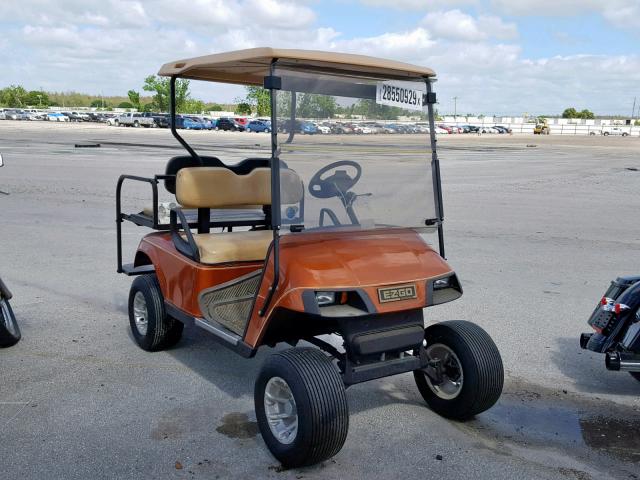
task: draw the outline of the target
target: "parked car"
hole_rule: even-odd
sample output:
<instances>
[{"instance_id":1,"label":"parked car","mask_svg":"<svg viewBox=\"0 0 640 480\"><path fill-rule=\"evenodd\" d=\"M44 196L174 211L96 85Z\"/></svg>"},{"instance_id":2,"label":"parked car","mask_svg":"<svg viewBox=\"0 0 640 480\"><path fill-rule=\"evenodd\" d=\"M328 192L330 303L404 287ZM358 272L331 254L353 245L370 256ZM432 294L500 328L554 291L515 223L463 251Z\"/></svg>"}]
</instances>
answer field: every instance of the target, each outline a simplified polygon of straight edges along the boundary
<instances>
[{"instance_id":1,"label":"parked car","mask_svg":"<svg viewBox=\"0 0 640 480\"><path fill-rule=\"evenodd\" d=\"M46 120L50 121L59 122L70 122L69 117L59 112L51 112L46 114Z\"/></svg>"},{"instance_id":2,"label":"parked car","mask_svg":"<svg viewBox=\"0 0 640 480\"><path fill-rule=\"evenodd\" d=\"M300 129L299 133L312 135L318 133L318 130L315 124L311 122L306 121L302 121L304 122L301 122Z\"/></svg>"},{"instance_id":3,"label":"parked car","mask_svg":"<svg viewBox=\"0 0 640 480\"><path fill-rule=\"evenodd\" d=\"M11 120L27 120L28 118L28 114L21 110L15 109L13 110L7 110L5 113L6 119Z\"/></svg>"},{"instance_id":4,"label":"parked car","mask_svg":"<svg viewBox=\"0 0 640 480\"><path fill-rule=\"evenodd\" d=\"M216 130L233 131L245 131L245 126L240 123L235 119L228 118L222 117L218 119L216 126Z\"/></svg>"},{"instance_id":5,"label":"parked car","mask_svg":"<svg viewBox=\"0 0 640 480\"><path fill-rule=\"evenodd\" d=\"M155 122L153 118L153 115L148 112L129 112L120 115L117 119L116 125L130 126L137 127L143 126L144 127L155 127Z\"/></svg>"},{"instance_id":6,"label":"parked car","mask_svg":"<svg viewBox=\"0 0 640 480\"><path fill-rule=\"evenodd\" d=\"M504 126L497 125L492 128L494 128L500 130L500 133L507 134L508 134L512 133L512 129L509 128Z\"/></svg>"},{"instance_id":7,"label":"parked car","mask_svg":"<svg viewBox=\"0 0 640 480\"><path fill-rule=\"evenodd\" d=\"M260 120L252 120L247 124L246 129L247 132L267 132L267 133L271 132L271 122L268 122Z\"/></svg>"},{"instance_id":8,"label":"parked car","mask_svg":"<svg viewBox=\"0 0 640 480\"><path fill-rule=\"evenodd\" d=\"M628 136L629 134L628 132L624 131L618 127L603 127L601 134L604 136Z\"/></svg>"},{"instance_id":9,"label":"parked car","mask_svg":"<svg viewBox=\"0 0 640 480\"><path fill-rule=\"evenodd\" d=\"M338 123L334 126L332 134L333 133L344 134L353 134L355 133L354 128L350 125L348 124Z\"/></svg>"},{"instance_id":10,"label":"parked car","mask_svg":"<svg viewBox=\"0 0 640 480\"><path fill-rule=\"evenodd\" d=\"M319 133L324 134L329 134L333 132L331 132L331 128L328 124L324 123L322 124L316 124L316 128L317 128Z\"/></svg>"},{"instance_id":11,"label":"parked car","mask_svg":"<svg viewBox=\"0 0 640 480\"><path fill-rule=\"evenodd\" d=\"M193 130L203 130L204 126L202 122L198 121L195 117L180 116L176 116L176 128L182 129Z\"/></svg>"}]
</instances>

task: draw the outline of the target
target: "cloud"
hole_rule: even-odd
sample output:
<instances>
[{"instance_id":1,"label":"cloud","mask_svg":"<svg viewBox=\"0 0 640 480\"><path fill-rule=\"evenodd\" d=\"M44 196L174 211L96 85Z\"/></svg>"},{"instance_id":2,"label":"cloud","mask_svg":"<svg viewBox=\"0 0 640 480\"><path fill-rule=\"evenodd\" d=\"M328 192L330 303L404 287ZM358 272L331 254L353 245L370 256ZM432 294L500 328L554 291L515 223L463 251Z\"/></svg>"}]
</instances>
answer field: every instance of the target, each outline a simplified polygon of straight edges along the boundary
<instances>
[{"instance_id":1,"label":"cloud","mask_svg":"<svg viewBox=\"0 0 640 480\"><path fill-rule=\"evenodd\" d=\"M419 58L432 48L435 44L430 35L424 28L417 28L411 31L392 33L387 33L382 35L371 37L363 37L346 40L337 38L327 46L331 49L374 56L386 57L390 58L399 57L404 60L414 58Z\"/></svg>"},{"instance_id":2,"label":"cloud","mask_svg":"<svg viewBox=\"0 0 640 480\"><path fill-rule=\"evenodd\" d=\"M495 38L503 40L508 40L516 38L518 34L516 25L513 23L505 23L499 17L482 15L477 18L457 10L441 11L431 12L423 19L422 23L437 37L442 38L463 40L470 41L477 41L486 40L490 38Z\"/></svg>"},{"instance_id":3,"label":"cloud","mask_svg":"<svg viewBox=\"0 0 640 480\"><path fill-rule=\"evenodd\" d=\"M368 6L378 7L399 9L420 10L425 11L434 8L442 7L442 2L439 0L396 0L392 1L386 0L360 0L361 3ZM477 0L450 0L445 3L450 7L476 5L480 2Z\"/></svg>"},{"instance_id":4,"label":"cloud","mask_svg":"<svg viewBox=\"0 0 640 480\"><path fill-rule=\"evenodd\" d=\"M640 2L635 0L519 0L491 0L491 4L494 10L505 15L532 16L570 16L582 14L586 11L594 12L603 16L608 22L617 27L632 29L640 28Z\"/></svg>"}]
</instances>

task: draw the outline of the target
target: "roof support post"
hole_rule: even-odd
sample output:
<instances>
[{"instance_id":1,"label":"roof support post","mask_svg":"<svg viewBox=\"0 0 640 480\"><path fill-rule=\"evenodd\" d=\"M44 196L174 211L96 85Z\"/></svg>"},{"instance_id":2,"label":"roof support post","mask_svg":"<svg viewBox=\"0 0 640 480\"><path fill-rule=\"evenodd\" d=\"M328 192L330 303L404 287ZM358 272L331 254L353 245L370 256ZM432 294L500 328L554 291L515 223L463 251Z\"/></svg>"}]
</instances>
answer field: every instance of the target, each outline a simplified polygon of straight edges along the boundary
<instances>
[{"instance_id":1,"label":"roof support post","mask_svg":"<svg viewBox=\"0 0 640 480\"><path fill-rule=\"evenodd\" d=\"M271 177L271 226L273 233L273 241L271 250L273 253L273 280L264 303L259 311L259 316L264 316L272 300L279 283L279 231L281 222L280 187L280 164L278 148L277 131L277 92L281 87L281 83L275 79L275 68L277 59L273 59L270 66L270 76L265 78L265 82L264 87L269 89L270 95L271 117L271 157L270 161Z\"/></svg>"},{"instance_id":2,"label":"roof support post","mask_svg":"<svg viewBox=\"0 0 640 480\"><path fill-rule=\"evenodd\" d=\"M437 219L438 236L439 246L439 252L442 258L445 258L445 251L443 229L444 216L442 190L439 159L437 153L437 143L435 127L435 116L434 105L436 102L436 96L433 90L433 79L430 77L425 77L426 89L427 87L426 101L428 113L430 144L432 154L431 163L434 197Z\"/></svg>"}]
</instances>

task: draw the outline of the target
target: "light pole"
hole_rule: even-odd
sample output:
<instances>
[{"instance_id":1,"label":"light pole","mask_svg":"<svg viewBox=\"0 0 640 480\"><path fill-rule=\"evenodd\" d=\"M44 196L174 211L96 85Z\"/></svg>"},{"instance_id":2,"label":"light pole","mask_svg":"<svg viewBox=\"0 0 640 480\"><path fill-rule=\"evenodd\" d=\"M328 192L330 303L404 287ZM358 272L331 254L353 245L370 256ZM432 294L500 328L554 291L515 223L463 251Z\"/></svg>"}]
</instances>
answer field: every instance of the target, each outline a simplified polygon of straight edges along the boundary
<instances>
[{"instance_id":1,"label":"light pole","mask_svg":"<svg viewBox=\"0 0 640 480\"><path fill-rule=\"evenodd\" d=\"M457 118L457 101L458 97L456 96L453 97L454 103L454 118Z\"/></svg>"}]
</instances>

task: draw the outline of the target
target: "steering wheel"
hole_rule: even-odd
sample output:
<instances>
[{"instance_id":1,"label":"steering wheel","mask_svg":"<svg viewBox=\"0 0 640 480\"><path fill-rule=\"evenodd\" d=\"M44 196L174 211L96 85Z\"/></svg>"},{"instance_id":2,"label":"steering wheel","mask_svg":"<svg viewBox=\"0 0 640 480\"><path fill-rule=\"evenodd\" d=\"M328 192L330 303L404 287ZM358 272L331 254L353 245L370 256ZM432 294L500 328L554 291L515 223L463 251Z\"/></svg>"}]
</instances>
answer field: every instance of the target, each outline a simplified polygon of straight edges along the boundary
<instances>
[{"instance_id":1,"label":"steering wheel","mask_svg":"<svg viewBox=\"0 0 640 480\"><path fill-rule=\"evenodd\" d=\"M325 166L316 173L309 182L308 188L311 195L317 198L327 198L343 196L347 192L357 183L361 176L362 170L361 165L354 161L343 160L335 162ZM352 167L355 171L355 177L349 176L346 170L336 170L340 167ZM336 169L331 175L322 178L326 173Z\"/></svg>"}]
</instances>

